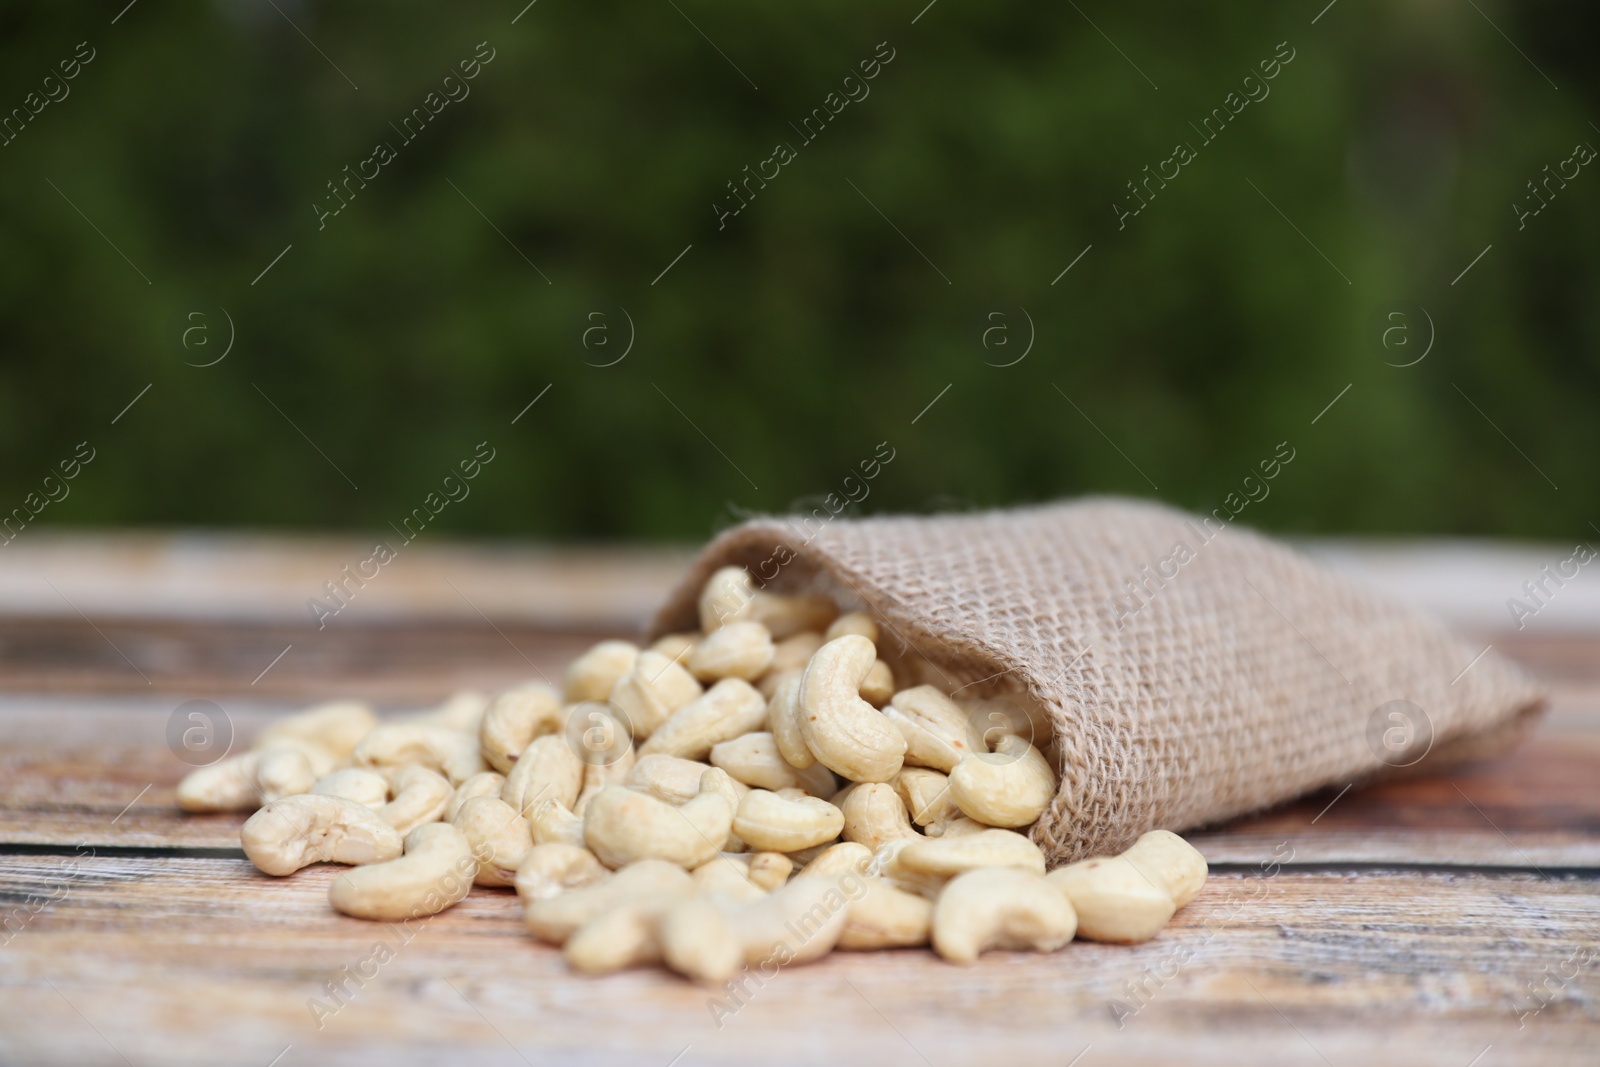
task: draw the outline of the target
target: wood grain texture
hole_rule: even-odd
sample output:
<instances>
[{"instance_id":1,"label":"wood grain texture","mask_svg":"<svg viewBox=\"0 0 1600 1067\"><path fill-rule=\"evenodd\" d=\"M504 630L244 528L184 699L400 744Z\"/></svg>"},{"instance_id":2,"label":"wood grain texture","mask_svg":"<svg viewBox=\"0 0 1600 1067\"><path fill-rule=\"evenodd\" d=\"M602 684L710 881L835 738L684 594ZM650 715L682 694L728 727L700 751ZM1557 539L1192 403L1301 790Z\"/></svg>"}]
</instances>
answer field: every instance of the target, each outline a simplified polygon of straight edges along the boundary
<instances>
[{"instance_id":1,"label":"wood grain texture","mask_svg":"<svg viewBox=\"0 0 1600 1067\"><path fill-rule=\"evenodd\" d=\"M1075 942L1055 955L992 953L970 967L949 966L923 950L833 955L816 965L786 969L713 1018L718 991L695 987L653 968L599 979L578 978L522 929L510 891L482 891L409 934L335 914L325 901L336 868L310 868L287 879L269 879L243 861L174 858L0 857L0 896L12 909L28 896L55 898L0 948L0 1061L30 1063L268 1063L286 1045L284 1062L424 1063L435 1057L476 1063L1083 1063L1465 1064L1492 1044L1496 1063L1587 1063L1600 1011L1591 994L1599 965L1600 896L1593 880L1459 874L1218 874L1157 940L1133 948ZM1534 1000L1528 984L1550 979L1575 952L1594 948L1597 958Z\"/></svg>"},{"instance_id":2,"label":"wood grain texture","mask_svg":"<svg viewBox=\"0 0 1600 1067\"><path fill-rule=\"evenodd\" d=\"M1600 631L1482 633L1548 683L1554 706L1530 742L1506 756L1421 777L1324 793L1191 836L1215 867L1206 889L1155 942L1130 948L1077 943L1054 955L997 954L960 969L919 951L842 955L780 973L717 1027L710 992L651 969L596 980L569 975L558 953L525 934L512 893L481 889L404 940L390 928L334 914L325 895L337 868L312 868L282 880L260 875L237 852L242 815L184 816L173 807L174 787L188 768L167 745L168 718L187 699L215 701L244 745L273 718L328 696L365 696L390 715L429 706L459 687L493 688L558 672L595 638L626 632L629 598L601 554L543 557L493 595L500 556L461 585L458 557L420 554L386 606L337 618L322 632L292 618L281 593L340 555L282 542L247 581L228 576L237 554L172 559L170 541L118 547L81 573L113 581L86 618L24 598L29 617L0 614L0 930L0 1064L368 1063L579 1064L1055 1064L1438 1064L1450 1067L1596 1062L1600 1012ZM395 954L358 986L342 968L360 968L383 943ZM657 564L618 571L648 589L673 577ZM486 612L448 606L449 578ZM0 591L33 579L4 563ZM29 557L57 568L83 556L70 553ZM519 604L554 587L567 591L538 607ZM352 994L341 1008L326 983L343 981ZM315 1025L313 999L339 1010ZM158 611L138 608L154 588Z\"/></svg>"}]
</instances>

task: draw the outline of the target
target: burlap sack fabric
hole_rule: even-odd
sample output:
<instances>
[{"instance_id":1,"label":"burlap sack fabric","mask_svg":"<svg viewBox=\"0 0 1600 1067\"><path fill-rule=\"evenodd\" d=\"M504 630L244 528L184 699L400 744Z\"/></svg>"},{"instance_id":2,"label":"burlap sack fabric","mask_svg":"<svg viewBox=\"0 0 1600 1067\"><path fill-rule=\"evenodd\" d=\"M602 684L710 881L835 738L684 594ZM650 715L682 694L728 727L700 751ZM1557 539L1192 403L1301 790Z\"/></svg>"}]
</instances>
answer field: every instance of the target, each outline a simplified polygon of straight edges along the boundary
<instances>
[{"instance_id":1,"label":"burlap sack fabric","mask_svg":"<svg viewBox=\"0 0 1600 1067\"><path fill-rule=\"evenodd\" d=\"M1144 501L1090 499L1028 509L934 516L820 520L757 519L732 528L711 542L656 617L656 633L696 628L696 593L715 567L737 563L775 592L826 592L847 609L871 610L885 623L880 653L897 667L898 686L930 682L970 697L1020 688L1044 705L1059 741L1060 792L1032 832L1053 863L1121 851L1149 828L1187 829L1257 810L1322 787L1496 751L1516 741L1544 707L1540 692L1509 663L1452 637L1442 626L1266 537L1209 516L1203 519Z\"/></svg>"}]
</instances>

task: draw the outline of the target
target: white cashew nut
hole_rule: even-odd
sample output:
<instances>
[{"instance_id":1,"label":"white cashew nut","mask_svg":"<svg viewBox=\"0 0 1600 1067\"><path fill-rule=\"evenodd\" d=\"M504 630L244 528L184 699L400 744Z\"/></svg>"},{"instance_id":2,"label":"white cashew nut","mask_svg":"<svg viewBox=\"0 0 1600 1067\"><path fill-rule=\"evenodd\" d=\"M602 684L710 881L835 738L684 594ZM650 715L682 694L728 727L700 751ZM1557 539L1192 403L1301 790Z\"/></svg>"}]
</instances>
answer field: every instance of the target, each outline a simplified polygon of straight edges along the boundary
<instances>
[{"instance_id":1,"label":"white cashew nut","mask_svg":"<svg viewBox=\"0 0 1600 1067\"><path fill-rule=\"evenodd\" d=\"M639 749L640 756L662 753L688 759L703 760L717 743L735 738L760 727L766 716L766 702L749 683L737 678L727 678L716 683L702 695L680 708L655 730Z\"/></svg>"},{"instance_id":2,"label":"white cashew nut","mask_svg":"<svg viewBox=\"0 0 1600 1067\"><path fill-rule=\"evenodd\" d=\"M616 682L629 672L641 651L629 641L606 640L595 645L568 666L564 681L563 698L567 703L607 700Z\"/></svg>"},{"instance_id":3,"label":"white cashew nut","mask_svg":"<svg viewBox=\"0 0 1600 1067\"><path fill-rule=\"evenodd\" d=\"M759 850L788 853L830 842L838 836L845 824L845 814L829 802L809 796L786 798L772 791L753 789L740 801L732 825L733 831L750 846Z\"/></svg>"},{"instance_id":4,"label":"white cashew nut","mask_svg":"<svg viewBox=\"0 0 1600 1067\"><path fill-rule=\"evenodd\" d=\"M877 659L873 643L853 633L829 642L814 655L803 676L799 698L799 725L806 744L818 761L845 778L858 782L887 782L901 769L907 742L893 723L859 695L859 687Z\"/></svg>"},{"instance_id":5,"label":"white cashew nut","mask_svg":"<svg viewBox=\"0 0 1600 1067\"><path fill-rule=\"evenodd\" d=\"M533 683L501 692L492 700L483 715L479 730L479 739L483 756L493 768L503 774L509 773L519 756L535 738L561 729L562 715L560 703L553 689L541 683Z\"/></svg>"},{"instance_id":6,"label":"white cashew nut","mask_svg":"<svg viewBox=\"0 0 1600 1067\"><path fill-rule=\"evenodd\" d=\"M387 801L389 789L388 781L378 772L362 768L346 768L334 771L320 779L310 790L311 794L337 796L354 801L372 809L382 808Z\"/></svg>"},{"instance_id":7,"label":"white cashew nut","mask_svg":"<svg viewBox=\"0 0 1600 1067\"><path fill-rule=\"evenodd\" d=\"M440 773L420 765L402 765L385 771L394 798L377 811L378 816L393 827L403 836L418 826L443 819L454 793L449 782Z\"/></svg>"},{"instance_id":8,"label":"white cashew nut","mask_svg":"<svg viewBox=\"0 0 1600 1067\"><path fill-rule=\"evenodd\" d=\"M521 814L497 797L476 797L465 802L451 823L465 835L478 862L474 881L477 885L497 887L512 886L522 864L534 846L528 822Z\"/></svg>"},{"instance_id":9,"label":"white cashew nut","mask_svg":"<svg viewBox=\"0 0 1600 1067\"><path fill-rule=\"evenodd\" d=\"M435 914L463 900L470 892L478 863L464 833L447 823L429 823L412 830L405 838L405 853L401 857L347 871L334 880L329 889L329 901L336 910L358 918L393 921Z\"/></svg>"},{"instance_id":10,"label":"white cashew nut","mask_svg":"<svg viewBox=\"0 0 1600 1067\"><path fill-rule=\"evenodd\" d=\"M954 963L972 963L984 950L1002 949L1052 952L1071 940L1078 926L1072 903L1038 874L1011 868L981 868L957 876L942 890L934 910L932 940L937 953Z\"/></svg>"},{"instance_id":11,"label":"white cashew nut","mask_svg":"<svg viewBox=\"0 0 1600 1067\"><path fill-rule=\"evenodd\" d=\"M770 633L760 623L742 620L717 629L699 641L689 655L687 665L692 674L701 682L712 682L726 678L737 678L753 682L767 671L776 653Z\"/></svg>"},{"instance_id":12,"label":"white cashew nut","mask_svg":"<svg viewBox=\"0 0 1600 1067\"><path fill-rule=\"evenodd\" d=\"M642 740L648 737L676 711L701 695L704 690L684 666L656 652L646 651L640 653L630 670L616 682L607 698L629 723L635 740Z\"/></svg>"},{"instance_id":13,"label":"white cashew nut","mask_svg":"<svg viewBox=\"0 0 1600 1067\"><path fill-rule=\"evenodd\" d=\"M353 758L355 765L375 769L417 763L441 772L455 785L485 769L476 732L470 733L426 722L397 722L383 724L370 731L355 748Z\"/></svg>"},{"instance_id":14,"label":"white cashew nut","mask_svg":"<svg viewBox=\"0 0 1600 1067\"><path fill-rule=\"evenodd\" d=\"M566 891L591 885L610 877L610 873L587 848L560 843L535 844L528 852L516 872L514 883L518 896L525 904L557 896Z\"/></svg>"},{"instance_id":15,"label":"white cashew nut","mask_svg":"<svg viewBox=\"0 0 1600 1067\"><path fill-rule=\"evenodd\" d=\"M646 794L621 786L606 786L590 801L583 822L585 843L605 865L616 868L647 858L666 860L688 869L700 866L722 850L732 827L733 813L728 801L711 785L703 781L700 795L677 808ZM704 778L723 773L709 770Z\"/></svg>"},{"instance_id":16,"label":"white cashew nut","mask_svg":"<svg viewBox=\"0 0 1600 1067\"><path fill-rule=\"evenodd\" d=\"M341 797L302 793L271 802L249 818L241 827L241 844L248 858L264 873L283 877L314 862L369 864L386 862L401 854L401 836L369 808Z\"/></svg>"},{"instance_id":17,"label":"white cashew nut","mask_svg":"<svg viewBox=\"0 0 1600 1067\"><path fill-rule=\"evenodd\" d=\"M846 841L856 841L874 850L891 840L906 838L922 841L922 837L911 826L904 803L891 785L880 783L862 783L851 789L840 805L843 817L843 835Z\"/></svg>"},{"instance_id":18,"label":"white cashew nut","mask_svg":"<svg viewBox=\"0 0 1600 1067\"><path fill-rule=\"evenodd\" d=\"M524 912L525 923L537 938L555 944L562 944L579 928L596 916L631 899L689 895L693 888L690 875L680 866L659 860L643 860L620 869L589 885L568 889L558 895L529 901Z\"/></svg>"},{"instance_id":19,"label":"white cashew nut","mask_svg":"<svg viewBox=\"0 0 1600 1067\"><path fill-rule=\"evenodd\" d=\"M950 773L951 797L962 812L980 822L999 827L1021 827L1036 821L1054 797L1057 789L1056 774L1039 750L1020 737L1008 734L1001 737L994 753L973 753L963 758Z\"/></svg>"}]
</instances>

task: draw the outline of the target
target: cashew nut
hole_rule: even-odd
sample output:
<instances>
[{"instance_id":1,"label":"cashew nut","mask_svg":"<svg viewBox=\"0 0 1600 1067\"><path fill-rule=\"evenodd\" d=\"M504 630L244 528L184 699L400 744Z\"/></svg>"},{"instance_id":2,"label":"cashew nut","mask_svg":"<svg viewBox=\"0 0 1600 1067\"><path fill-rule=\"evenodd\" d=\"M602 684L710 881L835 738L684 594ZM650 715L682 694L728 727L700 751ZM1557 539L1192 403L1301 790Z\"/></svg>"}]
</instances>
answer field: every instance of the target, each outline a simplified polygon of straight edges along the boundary
<instances>
[{"instance_id":1,"label":"cashew nut","mask_svg":"<svg viewBox=\"0 0 1600 1067\"><path fill-rule=\"evenodd\" d=\"M583 764L563 735L551 734L536 739L523 752L507 777L500 797L528 818L539 803L549 800L569 810L575 805L582 786Z\"/></svg>"},{"instance_id":2,"label":"cashew nut","mask_svg":"<svg viewBox=\"0 0 1600 1067\"><path fill-rule=\"evenodd\" d=\"M796 877L836 876L851 871L865 875L873 857L873 851L863 844L845 841L828 846L806 864Z\"/></svg>"},{"instance_id":3,"label":"cashew nut","mask_svg":"<svg viewBox=\"0 0 1600 1067\"><path fill-rule=\"evenodd\" d=\"M949 773L966 755L987 751L981 734L974 730L967 716L957 704L933 686L925 685L895 693L883 714L895 724L907 743L906 762Z\"/></svg>"},{"instance_id":4,"label":"cashew nut","mask_svg":"<svg viewBox=\"0 0 1600 1067\"><path fill-rule=\"evenodd\" d=\"M561 729L562 716L560 703L553 689L541 683L533 683L501 692L492 700L483 715L479 730L479 738L483 756L493 768L503 774L508 773L521 754L535 738Z\"/></svg>"},{"instance_id":5,"label":"cashew nut","mask_svg":"<svg viewBox=\"0 0 1600 1067\"><path fill-rule=\"evenodd\" d=\"M338 796L303 794L272 801L245 821L241 829L241 844L249 860L265 873L283 877L316 861L355 864L381 863L401 855L401 836L366 806Z\"/></svg>"},{"instance_id":6,"label":"cashew nut","mask_svg":"<svg viewBox=\"0 0 1600 1067\"><path fill-rule=\"evenodd\" d=\"M743 901L752 900L765 895L771 889L756 884L749 876L749 868L737 861L747 857L721 854L695 869L691 875L697 892L708 893L718 893L732 900Z\"/></svg>"},{"instance_id":7,"label":"cashew nut","mask_svg":"<svg viewBox=\"0 0 1600 1067\"><path fill-rule=\"evenodd\" d=\"M766 702L750 684L738 678L727 678L715 684L701 696L683 706L654 731L639 749L640 756L663 753L689 759L704 759L715 744L759 728L766 716Z\"/></svg>"},{"instance_id":8,"label":"cashew nut","mask_svg":"<svg viewBox=\"0 0 1600 1067\"><path fill-rule=\"evenodd\" d=\"M563 698L567 703L607 700L615 683L631 669L641 650L630 642L618 640L606 640L595 645L575 660L568 668L564 679Z\"/></svg>"},{"instance_id":9,"label":"cashew nut","mask_svg":"<svg viewBox=\"0 0 1600 1067\"><path fill-rule=\"evenodd\" d=\"M596 916L632 899L688 896L693 887L690 875L678 865L659 860L643 860L622 868L589 885L568 889L558 895L528 901L524 914L525 923L537 938L555 944L564 944L573 932Z\"/></svg>"},{"instance_id":10,"label":"cashew nut","mask_svg":"<svg viewBox=\"0 0 1600 1067\"><path fill-rule=\"evenodd\" d=\"M413 763L421 764L444 774L455 785L485 769L476 731L469 733L428 722L397 722L379 725L367 734L355 748L353 758L355 765L377 769Z\"/></svg>"},{"instance_id":11,"label":"cashew nut","mask_svg":"<svg viewBox=\"0 0 1600 1067\"><path fill-rule=\"evenodd\" d=\"M779 753L772 732L757 731L719 743L711 748L710 763L728 772L735 780L750 786L776 791L781 789L798 787L813 795L829 798L836 790L836 779L826 768L814 763L804 770L795 769Z\"/></svg>"},{"instance_id":12,"label":"cashew nut","mask_svg":"<svg viewBox=\"0 0 1600 1067\"><path fill-rule=\"evenodd\" d=\"M533 841L537 844L561 843L577 847L586 847L584 829L584 819L557 801L547 799L535 804L527 816Z\"/></svg>"},{"instance_id":13,"label":"cashew nut","mask_svg":"<svg viewBox=\"0 0 1600 1067\"><path fill-rule=\"evenodd\" d=\"M921 837L910 824L904 804L892 786L880 783L863 783L852 789L842 803L843 833L845 840L859 842L875 850L888 841L900 838L913 838L920 841Z\"/></svg>"},{"instance_id":14,"label":"cashew nut","mask_svg":"<svg viewBox=\"0 0 1600 1067\"><path fill-rule=\"evenodd\" d=\"M1204 856L1184 839L1168 830L1153 830L1144 834L1122 855L1149 878L1166 889L1173 900L1175 908L1182 908L1195 896L1206 881L1208 869Z\"/></svg>"},{"instance_id":15,"label":"cashew nut","mask_svg":"<svg viewBox=\"0 0 1600 1067\"><path fill-rule=\"evenodd\" d=\"M194 770L181 781L177 789L177 803L183 811L201 813L245 810L255 808L261 803L256 777L260 753L248 752L237 756L227 757L217 762Z\"/></svg>"},{"instance_id":16,"label":"cashew nut","mask_svg":"<svg viewBox=\"0 0 1600 1067\"><path fill-rule=\"evenodd\" d=\"M497 797L475 797L463 804L451 823L465 835L477 860L475 885L500 887L513 885L521 865L534 846L528 822L518 811Z\"/></svg>"},{"instance_id":17,"label":"cashew nut","mask_svg":"<svg viewBox=\"0 0 1600 1067\"><path fill-rule=\"evenodd\" d=\"M741 800L732 824L733 831L751 847L762 851L792 852L829 842L838 836L845 823L845 814L830 803L815 797L786 798L767 790L753 789Z\"/></svg>"},{"instance_id":18,"label":"cashew nut","mask_svg":"<svg viewBox=\"0 0 1600 1067\"><path fill-rule=\"evenodd\" d=\"M268 748L258 750L255 777L256 789L262 803L288 796L308 793L321 777L331 772L336 762L335 758L317 745L303 742L280 741Z\"/></svg>"},{"instance_id":19,"label":"cashew nut","mask_svg":"<svg viewBox=\"0 0 1600 1067\"><path fill-rule=\"evenodd\" d=\"M601 974L660 961L662 955L658 932L662 917L677 901L670 897L638 897L621 903L593 917L579 928L566 940L563 952L570 966L583 973Z\"/></svg>"},{"instance_id":20,"label":"cashew nut","mask_svg":"<svg viewBox=\"0 0 1600 1067\"><path fill-rule=\"evenodd\" d=\"M378 816L394 827L403 836L419 825L442 820L454 795L449 782L439 773L421 765L402 765L394 768L386 768L384 774L389 783L393 799L377 811Z\"/></svg>"},{"instance_id":21,"label":"cashew nut","mask_svg":"<svg viewBox=\"0 0 1600 1067\"><path fill-rule=\"evenodd\" d=\"M701 637L698 632L679 632L664 635L649 646L649 650L677 662L683 663Z\"/></svg>"},{"instance_id":22,"label":"cashew nut","mask_svg":"<svg viewBox=\"0 0 1600 1067\"><path fill-rule=\"evenodd\" d=\"M434 914L458 903L470 893L477 864L468 840L461 831L446 823L427 823L406 834L404 856L347 871L334 880L329 889L329 901L337 911L359 918L394 921Z\"/></svg>"},{"instance_id":23,"label":"cashew nut","mask_svg":"<svg viewBox=\"0 0 1600 1067\"><path fill-rule=\"evenodd\" d=\"M389 784L382 775L374 771L362 768L346 768L334 771L317 781L310 791L312 794L337 796L354 801L372 809L382 808L388 799Z\"/></svg>"},{"instance_id":24,"label":"cashew nut","mask_svg":"<svg viewBox=\"0 0 1600 1067\"><path fill-rule=\"evenodd\" d=\"M825 633L825 640L832 640L847 634L855 634L865 637L876 645L879 640L879 628L875 621L865 612L850 612L839 616L829 625Z\"/></svg>"},{"instance_id":25,"label":"cashew nut","mask_svg":"<svg viewBox=\"0 0 1600 1067\"><path fill-rule=\"evenodd\" d=\"M435 708L400 721L408 723L440 727L476 736L480 730L482 717L489 704L489 696L477 690L462 690L454 693Z\"/></svg>"},{"instance_id":26,"label":"cashew nut","mask_svg":"<svg viewBox=\"0 0 1600 1067\"><path fill-rule=\"evenodd\" d=\"M1043 875L1047 864L1042 851L1026 836L1009 830L989 829L974 834L933 838L920 838L897 853L895 862L900 870L943 877L953 877L970 870L988 867L1016 868Z\"/></svg>"},{"instance_id":27,"label":"cashew nut","mask_svg":"<svg viewBox=\"0 0 1600 1067\"><path fill-rule=\"evenodd\" d=\"M880 709L889 703L895 691L895 681L891 668L883 660L876 660L868 670L859 685L858 692L861 698L875 708Z\"/></svg>"},{"instance_id":28,"label":"cashew nut","mask_svg":"<svg viewBox=\"0 0 1600 1067\"><path fill-rule=\"evenodd\" d=\"M1026 826L1038 819L1055 795L1057 786L1056 774L1039 751L1022 738L1008 734L1001 737L994 753L973 753L963 758L950 773L951 797L964 814L991 826L1014 827Z\"/></svg>"},{"instance_id":29,"label":"cashew nut","mask_svg":"<svg viewBox=\"0 0 1600 1067\"><path fill-rule=\"evenodd\" d=\"M1071 902L1079 917L1079 936L1089 940L1118 943L1138 943L1154 937L1171 917L1175 909L1174 902L1163 883L1152 880L1123 855L1084 860L1058 869L1047 876L1046 882Z\"/></svg>"},{"instance_id":30,"label":"cashew nut","mask_svg":"<svg viewBox=\"0 0 1600 1067\"><path fill-rule=\"evenodd\" d=\"M816 758L807 745L800 726L799 701L804 670L791 671L778 680L768 701L768 723L776 747L784 760L796 769L807 769L816 764Z\"/></svg>"},{"instance_id":31,"label":"cashew nut","mask_svg":"<svg viewBox=\"0 0 1600 1067\"><path fill-rule=\"evenodd\" d=\"M269 748L280 742L303 742L313 744L328 752L337 761L349 757L361 739L378 724L377 718L368 704L351 701L337 701L318 705L274 722L263 731L253 746L257 749Z\"/></svg>"},{"instance_id":32,"label":"cashew nut","mask_svg":"<svg viewBox=\"0 0 1600 1067\"><path fill-rule=\"evenodd\" d=\"M457 786L445 812L444 821L453 822L460 808L467 800L480 796L488 796L501 797L505 782L504 776L494 771L485 771L472 776Z\"/></svg>"},{"instance_id":33,"label":"cashew nut","mask_svg":"<svg viewBox=\"0 0 1600 1067\"><path fill-rule=\"evenodd\" d=\"M891 782L913 821L924 828L961 816L950 794L948 776L930 768L907 766Z\"/></svg>"},{"instance_id":34,"label":"cashew nut","mask_svg":"<svg viewBox=\"0 0 1600 1067\"><path fill-rule=\"evenodd\" d=\"M590 800L583 822L585 843L605 865L616 869L639 860L651 858L667 860L685 868L696 868L721 851L728 837L734 817L728 801L712 786L703 783L700 795L678 807L623 786L607 786ZM706 777L723 772L708 771Z\"/></svg>"},{"instance_id":35,"label":"cashew nut","mask_svg":"<svg viewBox=\"0 0 1600 1067\"><path fill-rule=\"evenodd\" d=\"M667 911L660 923L659 938L663 956L670 967L694 979L719 983L731 978L742 965L768 967L811 961L828 953L838 941L847 921L851 898L842 890L840 878L799 878L765 896L741 904L713 894L681 901Z\"/></svg>"},{"instance_id":36,"label":"cashew nut","mask_svg":"<svg viewBox=\"0 0 1600 1067\"><path fill-rule=\"evenodd\" d=\"M983 952L992 948L1052 952L1069 942L1077 929L1077 917L1068 898L1037 874L1012 868L982 868L964 873L951 880L941 893L934 908L932 938L936 951L947 960L959 963L972 963Z\"/></svg>"},{"instance_id":37,"label":"cashew nut","mask_svg":"<svg viewBox=\"0 0 1600 1067\"><path fill-rule=\"evenodd\" d=\"M703 689L690 672L678 663L656 652L644 651L639 654L630 670L615 683L607 699L624 717L631 727L634 739L641 740L650 735L676 711L701 695Z\"/></svg>"},{"instance_id":38,"label":"cashew nut","mask_svg":"<svg viewBox=\"0 0 1600 1067\"><path fill-rule=\"evenodd\" d=\"M770 633L758 622L740 621L719 628L700 640L688 657L688 668L699 681L709 682L732 677L754 682L767 670L774 656L774 646Z\"/></svg>"},{"instance_id":39,"label":"cashew nut","mask_svg":"<svg viewBox=\"0 0 1600 1067\"><path fill-rule=\"evenodd\" d=\"M612 875L587 848L561 843L546 843L532 846L517 869L514 883L518 896L525 904L557 896L566 891L592 885Z\"/></svg>"},{"instance_id":40,"label":"cashew nut","mask_svg":"<svg viewBox=\"0 0 1600 1067\"><path fill-rule=\"evenodd\" d=\"M861 897L850 904L847 922L838 942L838 948L850 950L865 950L926 945L930 939L935 905L923 896L904 891L881 879L865 879L866 888Z\"/></svg>"},{"instance_id":41,"label":"cashew nut","mask_svg":"<svg viewBox=\"0 0 1600 1067\"><path fill-rule=\"evenodd\" d=\"M790 670L803 670L812 656L826 641L822 635L814 631L802 631L774 643L773 657L764 678Z\"/></svg>"},{"instance_id":42,"label":"cashew nut","mask_svg":"<svg viewBox=\"0 0 1600 1067\"><path fill-rule=\"evenodd\" d=\"M707 634L735 622L751 620L764 624L774 637L780 639L802 631L824 629L838 614L837 607L830 598L818 596L789 596L755 589L749 575L743 568L730 566L716 570L703 588L698 605L701 630Z\"/></svg>"},{"instance_id":43,"label":"cashew nut","mask_svg":"<svg viewBox=\"0 0 1600 1067\"><path fill-rule=\"evenodd\" d=\"M670 804L681 805L699 794L701 781L706 771L713 769L710 764L664 754L650 754L639 757L624 779L624 784L631 788L638 789Z\"/></svg>"},{"instance_id":44,"label":"cashew nut","mask_svg":"<svg viewBox=\"0 0 1600 1067\"><path fill-rule=\"evenodd\" d=\"M877 660L873 643L853 633L827 643L813 656L803 676L798 705L800 730L808 748L824 766L855 782L887 782L901 769L907 743L895 725L859 695L859 686Z\"/></svg>"}]
</instances>

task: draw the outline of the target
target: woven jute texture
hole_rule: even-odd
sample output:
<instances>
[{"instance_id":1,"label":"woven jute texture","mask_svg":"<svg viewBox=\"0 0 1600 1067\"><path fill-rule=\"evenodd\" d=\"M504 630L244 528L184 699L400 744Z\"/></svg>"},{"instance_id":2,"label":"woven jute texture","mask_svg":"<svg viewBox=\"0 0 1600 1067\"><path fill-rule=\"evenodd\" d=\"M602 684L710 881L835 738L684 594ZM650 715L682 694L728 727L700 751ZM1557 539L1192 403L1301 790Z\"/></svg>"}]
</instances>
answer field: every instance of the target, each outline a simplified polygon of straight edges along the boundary
<instances>
[{"instance_id":1,"label":"woven jute texture","mask_svg":"<svg viewBox=\"0 0 1600 1067\"><path fill-rule=\"evenodd\" d=\"M1490 754L1514 743L1543 709L1543 696L1512 664L1452 637L1442 626L1266 537L1209 515L1203 519L1147 502L1087 499L1026 509L918 517L755 519L726 531L708 545L655 619L656 633L696 628L696 593L715 567L740 564L773 592L824 592L883 621L880 654L897 668L897 686L928 682L970 697L1023 689L1046 709L1058 743L1060 792L1031 832L1053 863L1121 851L1149 828L1189 829L1267 807L1313 790Z\"/></svg>"}]
</instances>

